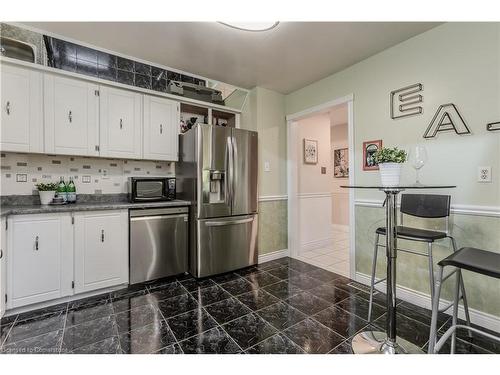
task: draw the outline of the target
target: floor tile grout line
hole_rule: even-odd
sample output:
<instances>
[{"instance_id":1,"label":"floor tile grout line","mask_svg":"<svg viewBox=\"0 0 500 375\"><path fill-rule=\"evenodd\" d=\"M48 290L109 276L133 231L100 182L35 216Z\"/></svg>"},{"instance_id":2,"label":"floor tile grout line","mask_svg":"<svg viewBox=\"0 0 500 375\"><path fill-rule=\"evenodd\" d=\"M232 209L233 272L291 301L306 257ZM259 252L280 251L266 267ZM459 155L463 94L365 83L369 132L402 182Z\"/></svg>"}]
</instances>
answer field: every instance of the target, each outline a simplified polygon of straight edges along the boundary
<instances>
[{"instance_id":1,"label":"floor tile grout line","mask_svg":"<svg viewBox=\"0 0 500 375\"><path fill-rule=\"evenodd\" d=\"M0 341L0 350L4 348L3 347L7 341L14 326L17 322L17 321L19 314L17 314L10 326L8 331L4 339L1 343Z\"/></svg>"},{"instance_id":2,"label":"floor tile grout line","mask_svg":"<svg viewBox=\"0 0 500 375\"><path fill-rule=\"evenodd\" d=\"M220 324L219 323L207 310L203 308L207 315L212 318L218 327L223 330L226 335L234 342L243 353L245 353L245 352L236 340L226 331L224 327ZM212 327L215 328L217 327Z\"/></svg>"},{"instance_id":3,"label":"floor tile grout line","mask_svg":"<svg viewBox=\"0 0 500 375\"><path fill-rule=\"evenodd\" d=\"M58 353L61 354L61 353L63 347L65 331L66 331L66 325L68 314L69 302L66 306L66 309L65 314L63 327L62 329L61 340Z\"/></svg>"}]
</instances>

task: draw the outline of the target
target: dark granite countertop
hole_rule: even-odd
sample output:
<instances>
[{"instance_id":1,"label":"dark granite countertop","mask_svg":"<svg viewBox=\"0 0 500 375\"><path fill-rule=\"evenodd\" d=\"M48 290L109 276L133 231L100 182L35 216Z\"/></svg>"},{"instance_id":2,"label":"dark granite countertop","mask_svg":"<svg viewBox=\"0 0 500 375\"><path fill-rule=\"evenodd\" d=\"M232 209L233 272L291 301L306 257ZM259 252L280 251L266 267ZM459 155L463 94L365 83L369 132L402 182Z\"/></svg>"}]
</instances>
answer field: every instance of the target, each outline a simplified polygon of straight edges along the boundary
<instances>
[{"instance_id":1,"label":"dark granite countertop","mask_svg":"<svg viewBox=\"0 0 500 375\"><path fill-rule=\"evenodd\" d=\"M11 215L30 214L56 213L61 212L89 211L106 210L116 210L134 208L142 209L149 208L172 207L187 206L192 205L190 201L181 200L141 203L131 203L126 200L126 196L114 194L110 195L100 195L98 199L93 199L96 197L78 196L78 200L76 204L56 205L42 205L37 203L36 199L31 200L24 198L14 198L19 196L2 197L2 203L0 207L0 217Z\"/></svg>"}]
</instances>

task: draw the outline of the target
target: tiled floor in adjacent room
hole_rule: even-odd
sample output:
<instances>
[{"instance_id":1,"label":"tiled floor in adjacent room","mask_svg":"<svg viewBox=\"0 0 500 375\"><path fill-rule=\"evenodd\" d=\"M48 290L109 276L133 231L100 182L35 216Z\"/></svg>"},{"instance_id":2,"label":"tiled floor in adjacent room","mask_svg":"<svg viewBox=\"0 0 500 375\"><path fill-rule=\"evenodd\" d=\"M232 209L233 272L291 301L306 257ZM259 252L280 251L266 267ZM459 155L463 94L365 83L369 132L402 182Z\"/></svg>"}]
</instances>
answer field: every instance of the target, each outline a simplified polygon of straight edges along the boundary
<instances>
[{"instance_id":1,"label":"tiled floor in adjacent room","mask_svg":"<svg viewBox=\"0 0 500 375\"><path fill-rule=\"evenodd\" d=\"M332 234L333 241L331 245L324 248L313 249L313 250L302 251L298 258L303 261L349 278L350 270L349 234L348 231L341 231L335 230Z\"/></svg>"},{"instance_id":2,"label":"tiled floor in adjacent room","mask_svg":"<svg viewBox=\"0 0 500 375\"><path fill-rule=\"evenodd\" d=\"M350 353L350 341L355 332L371 328L366 320L368 303L366 293L352 286L351 280L295 259L283 258L240 271L198 281L187 276L136 286L112 293L2 319L0 334L0 351L4 353L241 353ZM398 308L398 323L399 335L425 349L429 333L430 311L400 301ZM483 338L474 338L470 344L465 333L460 332L456 352L467 353L500 353L500 345ZM382 331L385 323L384 295L377 294L374 309L374 328ZM439 320L440 327L449 323L450 317L442 315Z\"/></svg>"}]
</instances>

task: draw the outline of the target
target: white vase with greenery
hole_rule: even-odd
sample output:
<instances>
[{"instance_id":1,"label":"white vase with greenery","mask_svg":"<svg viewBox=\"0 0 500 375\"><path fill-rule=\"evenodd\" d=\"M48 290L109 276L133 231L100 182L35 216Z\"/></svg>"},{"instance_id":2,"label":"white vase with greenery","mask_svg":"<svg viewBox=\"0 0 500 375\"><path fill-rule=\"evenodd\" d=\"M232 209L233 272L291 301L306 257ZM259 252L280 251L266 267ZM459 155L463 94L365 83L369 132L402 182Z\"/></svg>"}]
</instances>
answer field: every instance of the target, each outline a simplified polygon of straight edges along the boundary
<instances>
[{"instance_id":1,"label":"white vase with greenery","mask_svg":"<svg viewBox=\"0 0 500 375\"><path fill-rule=\"evenodd\" d=\"M382 186L392 187L393 186L398 186L400 182L401 166L407 160L407 155L406 151L398 149L397 147L391 148L386 148L384 147L375 152L374 156L374 160L378 163L380 175Z\"/></svg>"},{"instance_id":2,"label":"white vase with greenery","mask_svg":"<svg viewBox=\"0 0 500 375\"><path fill-rule=\"evenodd\" d=\"M40 201L42 205L46 205L50 204L53 200L57 189L57 184L53 183L38 183L36 186L38 190L40 198Z\"/></svg>"}]
</instances>

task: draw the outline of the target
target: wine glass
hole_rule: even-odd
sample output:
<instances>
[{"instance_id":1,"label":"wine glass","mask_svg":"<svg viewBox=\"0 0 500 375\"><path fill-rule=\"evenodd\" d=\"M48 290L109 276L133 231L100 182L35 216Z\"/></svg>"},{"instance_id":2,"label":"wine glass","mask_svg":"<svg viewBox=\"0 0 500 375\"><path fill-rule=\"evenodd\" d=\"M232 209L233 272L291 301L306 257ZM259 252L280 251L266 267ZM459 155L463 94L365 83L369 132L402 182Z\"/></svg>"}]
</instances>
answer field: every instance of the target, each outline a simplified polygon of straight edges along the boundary
<instances>
[{"instance_id":1,"label":"wine glass","mask_svg":"<svg viewBox=\"0 0 500 375\"><path fill-rule=\"evenodd\" d=\"M424 166L428 159L427 151L425 147L421 145L417 145L412 148L409 153L409 159L412 166L416 172L416 179L415 186L422 186L419 180L419 173L420 169Z\"/></svg>"}]
</instances>

